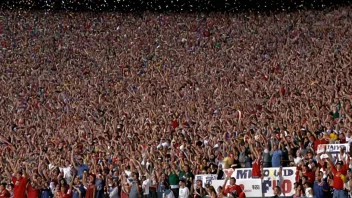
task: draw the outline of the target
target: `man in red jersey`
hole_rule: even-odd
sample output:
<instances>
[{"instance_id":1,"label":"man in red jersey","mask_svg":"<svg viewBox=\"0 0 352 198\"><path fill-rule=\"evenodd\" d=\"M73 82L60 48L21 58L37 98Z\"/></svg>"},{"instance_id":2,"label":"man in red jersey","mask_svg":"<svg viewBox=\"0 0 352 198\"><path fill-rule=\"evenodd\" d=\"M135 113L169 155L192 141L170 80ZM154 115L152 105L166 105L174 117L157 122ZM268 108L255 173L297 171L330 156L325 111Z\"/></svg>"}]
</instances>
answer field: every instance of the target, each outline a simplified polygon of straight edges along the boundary
<instances>
[{"instance_id":1,"label":"man in red jersey","mask_svg":"<svg viewBox=\"0 0 352 198\"><path fill-rule=\"evenodd\" d=\"M348 167L349 161L349 157L346 164L344 166L342 161L337 162L336 167L331 160L330 155L328 161L328 162L330 165L331 166L334 177L333 178L333 187L334 189L333 198L347 198L347 193L344 189L345 177L347 174Z\"/></svg>"},{"instance_id":2,"label":"man in red jersey","mask_svg":"<svg viewBox=\"0 0 352 198\"><path fill-rule=\"evenodd\" d=\"M238 192L237 193L237 195L241 194L242 190L242 188L238 185L236 185L236 179L233 177L227 176L223 185L223 193L225 196L234 191ZM230 178L230 185L227 185L226 187L227 182Z\"/></svg>"}]
</instances>

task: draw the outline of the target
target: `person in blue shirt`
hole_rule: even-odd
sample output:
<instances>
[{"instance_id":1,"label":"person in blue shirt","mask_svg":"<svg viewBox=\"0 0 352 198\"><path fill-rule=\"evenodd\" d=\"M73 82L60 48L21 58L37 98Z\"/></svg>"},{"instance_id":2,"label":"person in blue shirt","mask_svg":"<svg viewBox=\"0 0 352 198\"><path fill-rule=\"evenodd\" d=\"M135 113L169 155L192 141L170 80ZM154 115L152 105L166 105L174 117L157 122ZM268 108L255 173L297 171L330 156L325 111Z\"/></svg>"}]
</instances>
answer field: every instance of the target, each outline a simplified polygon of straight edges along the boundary
<instances>
[{"instance_id":1,"label":"person in blue shirt","mask_svg":"<svg viewBox=\"0 0 352 198\"><path fill-rule=\"evenodd\" d=\"M323 175L323 173L324 172L320 171L316 174L316 179L315 179L313 188L314 196L316 198L323 198L327 197L329 191L329 187L328 183L323 180L322 181Z\"/></svg>"},{"instance_id":2,"label":"person in blue shirt","mask_svg":"<svg viewBox=\"0 0 352 198\"><path fill-rule=\"evenodd\" d=\"M71 157L71 161L73 165L77 172L77 177L82 178L83 178L83 175L84 171L90 172L89 171L89 167L85 164L83 164L83 159L82 157L78 157L76 162L74 158L74 149L72 149Z\"/></svg>"},{"instance_id":3,"label":"person in blue shirt","mask_svg":"<svg viewBox=\"0 0 352 198\"><path fill-rule=\"evenodd\" d=\"M74 183L72 191L72 198L84 198L86 193L85 187L84 186L78 177L75 177L74 179Z\"/></svg>"},{"instance_id":4,"label":"person in blue shirt","mask_svg":"<svg viewBox=\"0 0 352 198\"><path fill-rule=\"evenodd\" d=\"M281 165L281 159L283 154L281 150L280 151L281 143L280 141L279 146L276 145L276 144L272 146L273 150L271 151L272 161L272 167L280 167Z\"/></svg>"}]
</instances>

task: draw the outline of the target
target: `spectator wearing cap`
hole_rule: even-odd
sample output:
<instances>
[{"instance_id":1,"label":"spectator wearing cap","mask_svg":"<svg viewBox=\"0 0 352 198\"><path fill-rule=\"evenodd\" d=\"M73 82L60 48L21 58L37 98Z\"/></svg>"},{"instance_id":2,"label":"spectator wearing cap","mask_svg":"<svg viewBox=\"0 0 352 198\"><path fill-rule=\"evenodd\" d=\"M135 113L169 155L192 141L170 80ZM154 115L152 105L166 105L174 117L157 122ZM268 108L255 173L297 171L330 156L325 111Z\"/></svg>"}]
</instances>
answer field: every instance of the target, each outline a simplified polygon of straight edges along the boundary
<instances>
[{"instance_id":1,"label":"spectator wearing cap","mask_svg":"<svg viewBox=\"0 0 352 198\"><path fill-rule=\"evenodd\" d=\"M323 173L324 172L320 171L316 173L315 182L314 180L313 190L315 198L324 198L328 196L329 186L327 182L322 179L323 177Z\"/></svg>"},{"instance_id":2,"label":"spectator wearing cap","mask_svg":"<svg viewBox=\"0 0 352 198\"><path fill-rule=\"evenodd\" d=\"M165 186L165 189L163 194L163 198L176 198L174 195L173 191L171 190L169 185Z\"/></svg>"},{"instance_id":3,"label":"spectator wearing cap","mask_svg":"<svg viewBox=\"0 0 352 198\"><path fill-rule=\"evenodd\" d=\"M180 179L179 186L180 184L179 193L179 198L189 198L190 193L188 187L186 185L186 180L187 179L184 178Z\"/></svg>"},{"instance_id":4,"label":"spectator wearing cap","mask_svg":"<svg viewBox=\"0 0 352 198\"><path fill-rule=\"evenodd\" d=\"M230 179L230 176L227 176L224 182L222 189L223 189L223 193L225 196L229 193L235 190L235 192L236 190L238 195L243 191L241 187L238 185L236 185L236 178L232 177ZM230 184L228 185L226 185L229 180L230 180Z\"/></svg>"},{"instance_id":5,"label":"spectator wearing cap","mask_svg":"<svg viewBox=\"0 0 352 198\"><path fill-rule=\"evenodd\" d=\"M9 198L11 196L10 193L6 188L6 183L1 183L0 186L0 198Z\"/></svg>"},{"instance_id":6,"label":"spectator wearing cap","mask_svg":"<svg viewBox=\"0 0 352 198\"><path fill-rule=\"evenodd\" d=\"M334 191L333 194L333 198L347 198L347 194L345 190L344 191L345 175L347 175L348 166L349 162L349 157L346 164L344 166L342 161L337 162L336 167L333 163L331 159L331 155L329 155L328 162L330 165L332 170L333 176L334 174L333 181L333 187Z\"/></svg>"}]
</instances>

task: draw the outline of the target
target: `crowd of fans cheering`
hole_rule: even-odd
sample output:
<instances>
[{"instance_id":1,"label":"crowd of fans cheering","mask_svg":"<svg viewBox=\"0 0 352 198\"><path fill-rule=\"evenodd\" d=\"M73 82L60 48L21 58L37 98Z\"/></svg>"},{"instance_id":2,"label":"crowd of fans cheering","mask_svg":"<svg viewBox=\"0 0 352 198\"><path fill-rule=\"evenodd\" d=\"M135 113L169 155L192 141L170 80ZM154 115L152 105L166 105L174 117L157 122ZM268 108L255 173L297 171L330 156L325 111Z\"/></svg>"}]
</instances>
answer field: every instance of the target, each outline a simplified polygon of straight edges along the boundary
<instances>
[{"instance_id":1,"label":"crowd of fans cheering","mask_svg":"<svg viewBox=\"0 0 352 198\"><path fill-rule=\"evenodd\" d=\"M264 15L259 14L189 13L104 13L56 12L18 10L14 11L4 10L0 11L0 106L0 153L0 197L29 198L46 198L159 197L245 197L235 178L225 174L223 169L253 168L252 177L261 178L263 167L297 167L295 189L294 197L348 197L352 188L352 175L349 152L343 147L338 155L316 153L319 144L342 144L351 142L352 117L352 79L352 10L350 6L320 11L305 11ZM193 177L198 174L217 174L219 179L230 180L230 184L216 189L211 186L205 186ZM282 196L278 185L275 189L275 196Z\"/></svg>"}]
</instances>

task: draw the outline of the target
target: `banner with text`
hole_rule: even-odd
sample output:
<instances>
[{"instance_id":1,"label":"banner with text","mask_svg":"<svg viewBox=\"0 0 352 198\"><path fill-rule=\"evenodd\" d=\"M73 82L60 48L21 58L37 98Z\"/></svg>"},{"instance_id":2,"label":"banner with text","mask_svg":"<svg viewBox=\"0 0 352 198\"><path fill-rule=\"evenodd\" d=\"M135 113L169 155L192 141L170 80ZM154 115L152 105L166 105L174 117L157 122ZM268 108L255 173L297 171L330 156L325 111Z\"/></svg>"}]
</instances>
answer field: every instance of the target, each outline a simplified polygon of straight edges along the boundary
<instances>
[{"instance_id":1,"label":"banner with text","mask_svg":"<svg viewBox=\"0 0 352 198\"><path fill-rule=\"evenodd\" d=\"M265 197L274 196L273 188L279 184L279 178L278 174L279 168L263 168L264 175L263 180L257 179L252 179L251 171L253 170L250 168L235 169L237 170L229 169L223 169L225 175L231 175L231 177L235 177L237 181L236 182L237 185L241 185L246 192L246 197L261 197L263 192ZM296 167L283 167L282 173L283 179L281 182L282 196L293 196L294 192L293 184L295 183L295 179ZM199 179L203 181L203 188L207 184L213 185L216 190L218 186L223 186L225 180L217 180L217 175L196 175L195 178L197 180ZM254 182L248 182L252 180ZM260 182L258 185L258 181Z\"/></svg>"},{"instance_id":2,"label":"banner with text","mask_svg":"<svg viewBox=\"0 0 352 198\"><path fill-rule=\"evenodd\" d=\"M320 144L319 146L318 144L317 150L317 154L321 154L324 153L325 148L326 148L326 152L332 154L336 154L340 152L341 148L345 148L345 152L349 152L350 151L350 147L349 144Z\"/></svg>"},{"instance_id":3,"label":"banner with text","mask_svg":"<svg viewBox=\"0 0 352 198\"><path fill-rule=\"evenodd\" d=\"M264 176L262 182L261 188L263 193L265 197L270 196L274 196L273 188L280 182L278 174L279 168L264 168L263 171ZM295 179L296 167L284 167L282 171L283 181L281 181L282 187L281 185L282 192L284 196L290 196L294 194L294 190L293 186L295 182ZM236 180L238 180L237 184L242 184L238 182L243 179L252 179L252 174L251 176L252 169L250 168L243 168L239 169L236 169L231 175L231 176L236 178ZM225 171L226 174L230 174L231 172ZM244 188L250 188L250 186L248 186ZM261 197L261 194L256 195Z\"/></svg>"},{"instance_id":4,"label":"banner with text","mask_svg":"<svg viewBox=\"0 0 352 198\"><path fill-rule=\"evenodd\" d=\"M261 179L240 179L236 181L236 184L240 185L243 190L245 193L246 197L262 197L262 186ZM219 186L223 186L225 180L213 180L212 183L212 185L216 191ZM230 181L229 182L228 180L227 185L229 185Z\"/></svg>"}]
</instances>

